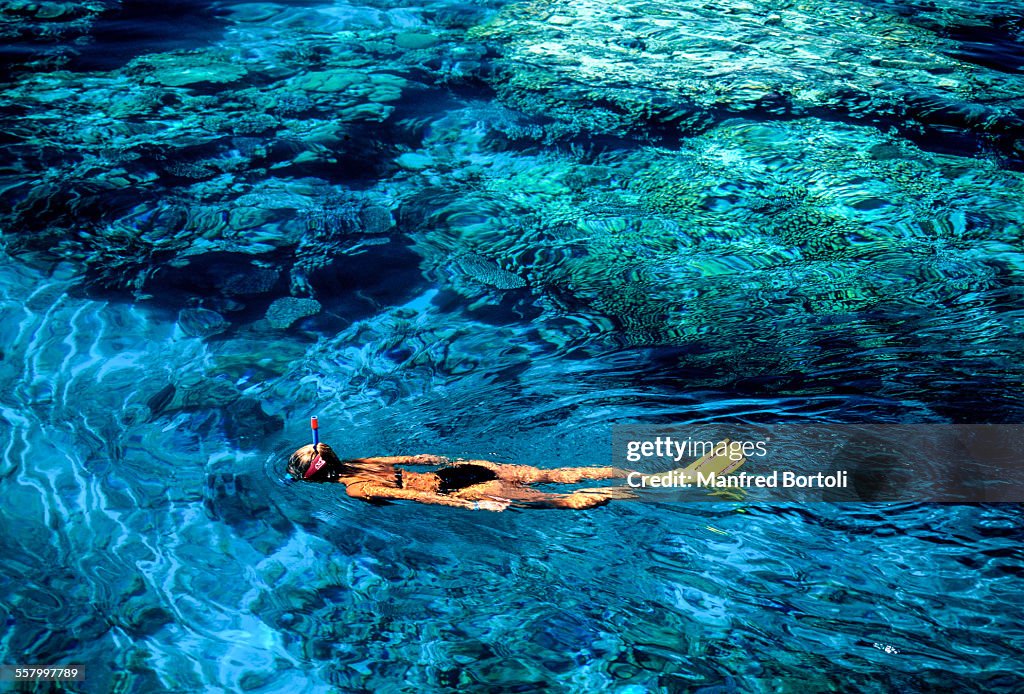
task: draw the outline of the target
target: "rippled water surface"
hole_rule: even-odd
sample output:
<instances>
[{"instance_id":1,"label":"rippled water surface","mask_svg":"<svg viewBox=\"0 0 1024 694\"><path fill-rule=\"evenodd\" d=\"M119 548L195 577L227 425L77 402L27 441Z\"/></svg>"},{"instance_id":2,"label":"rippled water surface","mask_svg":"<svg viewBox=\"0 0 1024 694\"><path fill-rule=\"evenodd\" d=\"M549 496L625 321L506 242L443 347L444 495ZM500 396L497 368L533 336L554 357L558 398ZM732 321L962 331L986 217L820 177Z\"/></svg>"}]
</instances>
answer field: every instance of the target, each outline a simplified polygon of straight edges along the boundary
<instances>
[{"instance_id":1,"label":"rippled water surface","mask_svg":"<svg viewBox=\"0 0 1024 694\"><path fill-rule=\"evenodd\" d=\"M324 437L344 456L427 452L547 466L609 462L611 425L753 422L1020 422L1024 312L1024 5L1015 2L893 1L397 3L84 0L76 3L11 0L0 7L0 351L0 614L3 663L86 664L87 678L71 691L602 691L1020 691L1024 684L1022 517L1019 505L620 503L589 511L484 513L407 503L371 507L328 485L286 484L282 465L318 413Z\"/></svg>"}]
</instances>

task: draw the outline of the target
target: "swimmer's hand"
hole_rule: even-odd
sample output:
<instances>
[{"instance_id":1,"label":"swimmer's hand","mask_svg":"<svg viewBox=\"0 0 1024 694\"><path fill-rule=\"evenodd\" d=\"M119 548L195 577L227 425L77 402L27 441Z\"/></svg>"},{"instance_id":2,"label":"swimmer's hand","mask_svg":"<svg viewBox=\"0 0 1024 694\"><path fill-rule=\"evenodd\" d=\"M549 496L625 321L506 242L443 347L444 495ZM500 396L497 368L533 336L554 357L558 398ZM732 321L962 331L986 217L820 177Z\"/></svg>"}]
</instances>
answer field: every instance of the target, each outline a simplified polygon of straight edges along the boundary
<instances>
[{"instance_id":1,"label":"swimmer's hand","mask_svg":"<svg viewBox=\"0 0 1024 694\"><path fill-rule=\"evenodd\" d=\"M640 497L629 487L617 486L610 486L608 487L597 487L580 489L576 492L585 494L596 495L606 500L615 500L636 499Z\"/></svg>"},{"instance_id":2,"label":"swimmer's hand","mask_svg":"<svg viewBox=\"0 0 1024 694\"><path fill-rule=\"evenodd\" d=\"M582 510L604 505L612 500L635 499L639 496L627 488L619 487L597 487L580 489L568 495L561 503L562 507L578 510Z\"/></svg>"},{"instance_id":3,"label":"swimmer's hand","mask_svg":"<svg viewBox=\"0 0 1024 694\"><path fill-rule=\"evenodd\" d=\"M492 498L494 499L479 500L474 503L474 510L484 510L498 512L504 511L511 504L511 500L506 499Z\"/></svg>"}]
</instances>

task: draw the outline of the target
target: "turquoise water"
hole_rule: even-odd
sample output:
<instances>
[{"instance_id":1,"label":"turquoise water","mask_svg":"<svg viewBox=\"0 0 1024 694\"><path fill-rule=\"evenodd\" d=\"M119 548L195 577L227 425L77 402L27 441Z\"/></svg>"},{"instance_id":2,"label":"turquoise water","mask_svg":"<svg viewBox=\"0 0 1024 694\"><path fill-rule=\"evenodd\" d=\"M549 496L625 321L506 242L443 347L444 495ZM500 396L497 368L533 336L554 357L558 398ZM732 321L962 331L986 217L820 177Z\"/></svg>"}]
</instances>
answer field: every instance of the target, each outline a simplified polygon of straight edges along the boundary
<instances>
[{"instance_id":1,"label":"turquoise water","mask_svg":"<svg viewBox=\"0 0 1024 694\"><path fill-rule=\"evenodd\" d=\"M729 2L515 3L171 2L157 8L126 1L6 3L0 10L6 80L0 92L0 350L0 603L2 663L86 664L87 678L70 691L666 691L1019 691L1024 685L1022 515L1019 505L622 503L584 512L472 512L408 503L371 507L327 486L286 483L283 462L308 436L308 416L319 414L324 438L344 456L427 452L545 466L609 462L613 424L829 422L1021 422L1024 261L1024 5L986 2Z\"/></svg>"}]
</instances>

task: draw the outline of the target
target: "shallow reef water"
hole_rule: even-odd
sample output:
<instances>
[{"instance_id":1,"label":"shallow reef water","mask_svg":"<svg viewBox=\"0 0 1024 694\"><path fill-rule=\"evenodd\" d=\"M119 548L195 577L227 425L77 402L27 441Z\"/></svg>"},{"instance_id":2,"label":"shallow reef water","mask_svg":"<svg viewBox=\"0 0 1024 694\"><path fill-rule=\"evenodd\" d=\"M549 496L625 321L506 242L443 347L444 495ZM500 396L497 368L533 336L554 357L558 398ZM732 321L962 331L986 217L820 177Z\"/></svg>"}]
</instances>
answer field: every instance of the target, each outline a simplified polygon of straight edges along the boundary
<instances>
[{"instance_id":1,"label":"shallow reef water","mask_svg":"<svg viewBox=\"0 0 1024 694\"><path fill-rule=\"evenodd\" d=\"M419 504L364 505L332 487L285 482L284 463L319 414L324 438L344 456L425 452L545 466L610 463L612 424L813 422L1019 423L1024 413L1024 3L953 0L452 2L11 0L0 5L0 610L0 662L86 665L87 678L65 689L88 692L217 691L1020 691L1024 684L1024 554L1020 505L671 503L619 503L588 511L475 513Z\"/></svg>"}]
</instances>

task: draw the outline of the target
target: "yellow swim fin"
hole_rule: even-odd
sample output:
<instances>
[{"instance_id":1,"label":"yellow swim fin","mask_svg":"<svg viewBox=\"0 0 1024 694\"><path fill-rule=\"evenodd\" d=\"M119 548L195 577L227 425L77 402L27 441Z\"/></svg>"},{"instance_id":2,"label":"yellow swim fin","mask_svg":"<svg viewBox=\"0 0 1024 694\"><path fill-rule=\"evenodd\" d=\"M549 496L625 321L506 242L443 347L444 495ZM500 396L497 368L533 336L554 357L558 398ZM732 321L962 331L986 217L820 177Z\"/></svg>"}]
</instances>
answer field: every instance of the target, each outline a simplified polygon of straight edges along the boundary
<instances>
[{"instance_id":1,"label":"yellow swim fin","mask_svg":"<svg viewBox=\"0 0 1024 694\"><path fill-rule=\"evenodd\" d=\"M681 487L685 485L696 485L698 481L698 472L706 479L712 475L719 476L729 475L743 465L746 461L744 456L734 461L730 456L729 446L730 440L726 439L715 445L711 451L686 467L665 472L652 474L643 476L644 487ZM659 483L651 484L651 478L660 478ZM712 493L718 494L721 490ZM732 492L737 490L728 490Z\"/></svg>"},{"instance_id":2,"label":"yellow swim fin","mask_svg":"<svg viewBox=\"0 0 1024 694\"><path fill-rule=\"evenodd\" d=\"M713 474L717 476L730 474L746 462L746 458L741 456L738 460L731 459L729 451L729 438L717 443L711 452L706 454L690 465L683 469L683 474L692 477L691 484L696 482L698 472L702 473L705 478Z\"/></svg>"}]
</instances>

